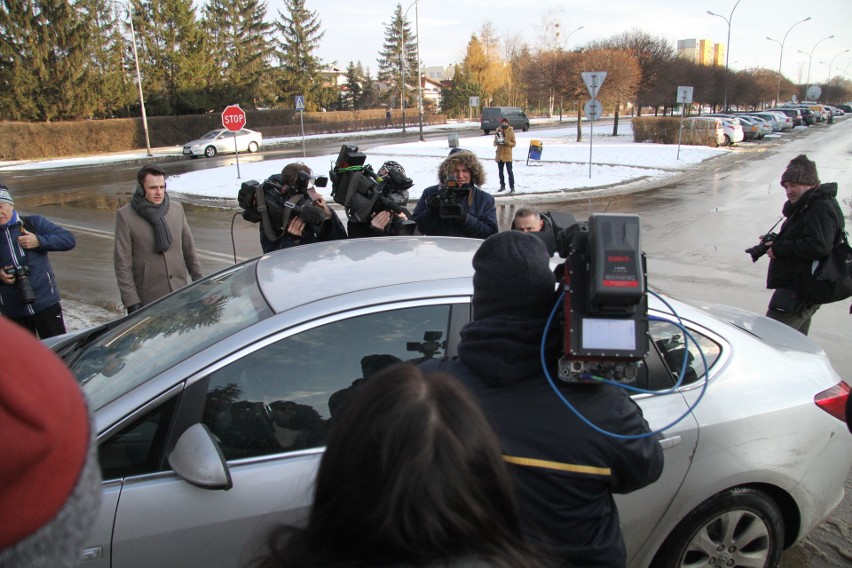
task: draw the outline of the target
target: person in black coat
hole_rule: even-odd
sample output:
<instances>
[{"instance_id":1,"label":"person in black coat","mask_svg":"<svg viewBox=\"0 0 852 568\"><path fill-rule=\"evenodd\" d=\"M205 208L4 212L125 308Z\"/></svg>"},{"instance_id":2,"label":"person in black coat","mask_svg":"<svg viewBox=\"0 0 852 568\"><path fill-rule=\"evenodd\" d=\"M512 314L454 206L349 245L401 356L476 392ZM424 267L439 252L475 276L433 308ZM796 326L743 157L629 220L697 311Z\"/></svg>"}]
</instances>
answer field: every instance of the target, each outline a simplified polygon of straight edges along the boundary
<instances>
[{"instance_id":1,"label":"person in black coat","mask_svg":"<svg viewBox=\"0 0 852 568\"><path fill-rule=\"evenodd\" d=\"M766 243L768 247L767 255L770 259L767 277L767 288L775 290L766 315L807 335L813 315L821 307L797 296L801 282L811 274L814 262L828 255L839 232L844 229L843 214L836 199L837 183L821 183L817 173L816 164L804 155L800 155L790 161L781 179L781 184L785 189L788 200L784 204L782 211L786 218L776 238Z\"/></svg>"},{"instance_id":2,"label":"person in black coat","mask_svg":"<svg viewBox=\"0 0 852 568\"><path fill-rule=\"evenodd\" d=\"M431 236L453 236L483 239L498 232L495 199L479 187L485 180L484 168L475 154L466 149L451 153L441 164L438 171L439 185L429 187L424 190L413 211L412 218L417 224L417 229L421 234ZM458 197L458 214L448 215L449 207L442 207L439 197L442 187L446 187L448 179L454 177L458 186L453 195Z\"/></svg>"},{"instance_id":3,"label":"person in black coat","mask_svg":"<svg viewBox=\"0 0 852 568\"><path fill-rule=\"evenodd\" d=\"M593 431L557 397L546 379L540 360L541 341L547 318L556 301L555 280L545 245L535 235L509 230L487 238L473 257L473 321L462 329L457 358L425 361L420 367L426 372L448 373L458 378L477 396L499 438L518 492L524 532L529 541L549 552L567 566L624 568L626 553L613 493L628 493L654 482L661 475L664 459L657 435L652 435L639 407L623 389L608 385L558 383L560 391L582 415L601 428L618 434L645 436L627 440L610 437ZM544 353L551 376L555 376L561 349L560 332L551 332Z\"/></svg>"}]
</instances>

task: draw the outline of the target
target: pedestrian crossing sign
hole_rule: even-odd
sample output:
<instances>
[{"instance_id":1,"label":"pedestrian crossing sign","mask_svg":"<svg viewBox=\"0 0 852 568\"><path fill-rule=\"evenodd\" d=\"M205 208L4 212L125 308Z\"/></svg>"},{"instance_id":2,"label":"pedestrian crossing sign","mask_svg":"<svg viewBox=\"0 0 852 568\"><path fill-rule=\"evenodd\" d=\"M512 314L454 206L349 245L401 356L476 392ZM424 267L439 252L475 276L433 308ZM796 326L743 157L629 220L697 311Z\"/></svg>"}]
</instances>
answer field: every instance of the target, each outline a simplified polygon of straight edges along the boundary
<instances>
[{"instance_id":1,"label":"pedestrian crossing sign","mask_svg":"<svg viewBox=\"0 0 852 568\"><path fill-rule=\"evenodd\" d=\"M295 97L295 110L302 111L306 110L305 109L304 96L302 95L298 95L296 96Z\"/></svg>"}]
</instances>

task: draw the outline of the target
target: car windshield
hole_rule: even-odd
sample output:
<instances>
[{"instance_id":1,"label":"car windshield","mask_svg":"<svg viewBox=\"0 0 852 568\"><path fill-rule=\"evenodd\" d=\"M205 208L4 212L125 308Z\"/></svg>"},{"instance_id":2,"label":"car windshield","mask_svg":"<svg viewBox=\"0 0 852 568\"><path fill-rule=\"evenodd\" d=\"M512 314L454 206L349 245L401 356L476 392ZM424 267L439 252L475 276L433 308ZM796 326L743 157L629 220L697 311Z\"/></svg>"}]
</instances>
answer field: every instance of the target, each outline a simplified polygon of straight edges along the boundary
<instances>
[{"instance_id":1,"label":"car windshield","mask_svg":"<svg viewBox=\"0 0 852 568\"><path fill-rule=\"evenodd\" d=\"M92 342L69 366L86 393L94 410L100 408L165 370L225 338L261 320L272 316L272 312L259 290L255 274L256 260L233 268L197 282L151 306L145 308Z\"/></svg>"}]
</instances>

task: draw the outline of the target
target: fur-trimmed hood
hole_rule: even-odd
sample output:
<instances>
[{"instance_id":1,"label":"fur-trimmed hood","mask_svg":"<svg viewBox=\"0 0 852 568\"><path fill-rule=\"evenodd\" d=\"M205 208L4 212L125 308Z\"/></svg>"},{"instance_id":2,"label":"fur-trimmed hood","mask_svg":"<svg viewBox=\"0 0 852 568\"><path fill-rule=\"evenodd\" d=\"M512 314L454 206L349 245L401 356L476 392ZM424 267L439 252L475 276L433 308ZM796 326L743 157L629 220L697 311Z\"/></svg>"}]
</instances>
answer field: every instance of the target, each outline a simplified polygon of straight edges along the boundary
<instances>
[{"instance_id":1,"label":"fur-trimmed hood","mask_svg":"<svg viewBox=\"0 0 852 568\"><path fill-rule=\"evenodd\" d=\"M472 152L467 150L462 150L449 155L441 164L438 173L439 184L443 184L446 180L453 172L456 166L460 163L466 166L471 171L471 181L475 186L480 187L484 184L486 178L484 168L476 155Z\"/></svg>"}]
</instances>

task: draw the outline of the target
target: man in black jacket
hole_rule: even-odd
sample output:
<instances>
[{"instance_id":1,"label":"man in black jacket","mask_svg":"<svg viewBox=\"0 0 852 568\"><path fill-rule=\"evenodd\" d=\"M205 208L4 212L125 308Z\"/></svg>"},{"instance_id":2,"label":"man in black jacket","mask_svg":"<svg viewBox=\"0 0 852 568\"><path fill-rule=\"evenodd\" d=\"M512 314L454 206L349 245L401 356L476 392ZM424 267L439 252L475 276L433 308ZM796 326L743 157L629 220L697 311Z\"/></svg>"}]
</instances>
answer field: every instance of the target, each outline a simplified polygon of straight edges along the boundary
<instances>
[{"instance_id":1,"label":"man in black jacket","mask_svg":"<svg viewBox=\"0 0 852 568\"><path fill-rule=\"evenodd\" d=\"M766 315L807 335L812 317L820 306L797 297L801 282L812 274L814 262L828 255L838 234L844 227L843 214L836 199L837 183L820 183L815 163L802 154L790 161L781 179L781 185L785 188L788 199L781 210L786 219L775 239L766 243L768 247L767 255L770 259L767 278L767 288L775 290Z\"/></svg>"},{"instance_id":2,"label":"man in black jacket","mask_svg":"<svg viewBox=\"0 0 852 568\"><path fill-rule=\"evenodd\" d=\"M613 493L628 493L656 481L662 472L663 454L656 435L625 440L609 437L592 430L555 395L543 373L539 352L547 318L557 299L554 277L545 245L536 236L518 231L506 231L487 238L473 257L473 321L462 329L457 358L429 361L420 366L427 372L445 372L456 376L478 397L501 442L518 490L525 535L531 542L551 553L566 566L624 568L626 553ZM607 385L568 384L558 381L561 393L591 422L608 431L624 435L649 435L649 428L640 409L623 389ZM553 329L544 350L550 376L555 376L561 349L561 334Z\"/></svg>"}]
</instances>

